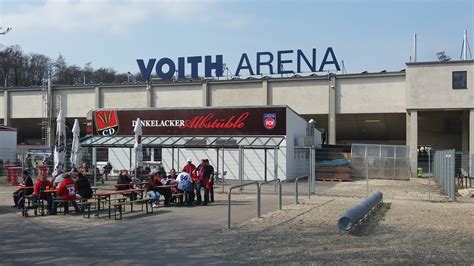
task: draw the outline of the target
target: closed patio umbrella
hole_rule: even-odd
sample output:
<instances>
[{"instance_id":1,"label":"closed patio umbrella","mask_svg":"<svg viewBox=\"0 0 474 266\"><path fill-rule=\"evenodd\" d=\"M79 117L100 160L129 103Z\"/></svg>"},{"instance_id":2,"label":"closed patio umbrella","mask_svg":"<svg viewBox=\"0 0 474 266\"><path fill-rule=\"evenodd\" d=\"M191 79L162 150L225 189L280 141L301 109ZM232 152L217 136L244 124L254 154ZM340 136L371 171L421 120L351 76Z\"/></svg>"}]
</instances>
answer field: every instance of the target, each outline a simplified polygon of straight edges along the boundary
<instances>
[{"instance_id":1,"label":"closed patio umbrella","mask_svg":"<svg viewBox=\"0 0 474 266\"><path fill-rule=\"evenodd\" d=\"M135 158L135 168L136 170L140 167L142 166L143 162L143 149L141 141L142 137L142 126L140 118L137 118L134 130L135 134L135 142L134 146ZM138 175L137 170L136 173L136 177L138 177Z\"/></svg>"},{"instance_id":2,"label":"closed patio umbrella","mask_svg":"<svg viewBox=\"0 0 474 266\"><path fill-rule=\"evenodd\" d=\"M65 169L66 141L65 118L64 118L62 110L60 110L56 120L57 121L56 138L54 149L54 167L53 176L55 176L60 172L64 172Z\"/></svg>"},{"instance_id":3,"label":"closed patio umbrella","mask_svg":"<svg viewBox=\"0 0 474 266\"><path fill-rule=\"evenodd\" d=\"M80 128L78 119L75 119L75 121L72 130L73 137L71 151L71 156L70 161L72 169L73 168L77 168L81 163L81 157L80 136Z\"/></svg>"}]
</instances>

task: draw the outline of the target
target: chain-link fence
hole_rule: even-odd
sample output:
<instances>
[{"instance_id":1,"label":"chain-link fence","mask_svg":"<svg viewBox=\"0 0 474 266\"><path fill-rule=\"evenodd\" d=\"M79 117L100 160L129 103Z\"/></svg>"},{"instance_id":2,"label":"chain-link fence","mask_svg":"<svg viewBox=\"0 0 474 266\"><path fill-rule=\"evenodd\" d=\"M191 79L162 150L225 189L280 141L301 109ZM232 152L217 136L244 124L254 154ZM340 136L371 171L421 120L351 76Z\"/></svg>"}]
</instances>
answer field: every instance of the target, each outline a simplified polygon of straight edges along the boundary
<instances>
[{"instance_id":1,"label":"chain-link fence","mask_svg":"<svg viewBox=\"0 0 474 266\"><path fill-rule=\"evenodd\" d=\"M445 193L447 193L450 199L454 201L455 199L456 188L455 171L456 173L455 164L455 150L437 150L434 152L433 169L433 176L437 182L441 187Z\"/></svg>"},{"instance_id":2,"label":"chain-link fence","mask_svg":"<svg viewBox=\"0 0 474 266\"><path fill-rule=\"evenodd\" d=\"M394 145L355 144L353 144L351 148L352 166L352 176L357 177L368 177L370 179L383 179L406 180L410 179L410 167L409 150L408 146Z\"/></svg>"}]
</instances>

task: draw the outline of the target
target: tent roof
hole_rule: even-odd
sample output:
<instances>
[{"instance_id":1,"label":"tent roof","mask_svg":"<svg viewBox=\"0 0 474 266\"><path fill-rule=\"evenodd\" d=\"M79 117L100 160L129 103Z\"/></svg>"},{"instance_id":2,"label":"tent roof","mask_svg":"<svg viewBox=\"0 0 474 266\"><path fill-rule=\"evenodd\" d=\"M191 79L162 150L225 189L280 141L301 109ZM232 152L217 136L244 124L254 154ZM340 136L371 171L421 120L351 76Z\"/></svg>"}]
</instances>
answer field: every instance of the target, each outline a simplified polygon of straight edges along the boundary
<instances>
[{"instance_id":1,"label":"tent roof","mask_svg":"<svg viewBox=\"0 0 474 266\"><path fill-rule=\"evenodd\" d=\"M241 147L258 149L273 148L280 145L286 137L283 136L142 136L142 143L143 147L183 148L237 148ZM80 142L82 147L125 147L131 148L134 146L135 138L134 136L85 136Z\"/></svg>"},{"instance_id":2,"label":"tent roof","mask_svg":"<svg viewBox=\"0 0 474 266\"><path fill-rule=\"evenodd\" d=\"M14 128L1 125L0 126L0 131L16 131L18 130Z\"/></svg>"}]
</instances>

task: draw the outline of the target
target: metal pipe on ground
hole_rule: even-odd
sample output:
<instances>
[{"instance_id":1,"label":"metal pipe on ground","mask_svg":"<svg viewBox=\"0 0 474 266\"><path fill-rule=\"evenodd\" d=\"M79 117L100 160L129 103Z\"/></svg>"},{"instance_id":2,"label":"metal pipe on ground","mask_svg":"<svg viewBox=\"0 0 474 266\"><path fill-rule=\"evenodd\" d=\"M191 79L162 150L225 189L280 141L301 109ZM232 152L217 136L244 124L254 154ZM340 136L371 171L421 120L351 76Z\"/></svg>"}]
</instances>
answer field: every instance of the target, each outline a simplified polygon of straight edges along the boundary
<instances>
[{"instance_id":1,"label":"metal pipe on ground","mask_svg":"<svg viewBox=\"0 0 474 266\"><path fill-rule=\"evenodd\" d=\"M356 204L351 208L344 212L340 219L339 218L338 225L339 229L345 231L349 231L353 229L355 225L359 223L364 217L378 205L383 202L383 193L376 191L378 192L373 192L370 196L362 200Z\"/></svg>"}]
</instances>

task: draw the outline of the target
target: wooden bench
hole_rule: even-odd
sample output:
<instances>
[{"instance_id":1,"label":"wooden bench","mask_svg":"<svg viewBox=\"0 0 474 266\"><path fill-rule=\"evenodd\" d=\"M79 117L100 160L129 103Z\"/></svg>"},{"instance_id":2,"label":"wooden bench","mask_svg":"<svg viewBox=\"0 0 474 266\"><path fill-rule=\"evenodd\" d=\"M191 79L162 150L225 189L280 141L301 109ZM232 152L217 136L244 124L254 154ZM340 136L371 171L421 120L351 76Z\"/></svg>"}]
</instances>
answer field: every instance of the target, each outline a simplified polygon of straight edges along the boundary
<instances>
[{"instance_id":1,"label":"wooden bench","mask_svg":"<svg viewBox=\"0 0 474 266\"><path fill-rule=\"evenodd\" d=\"M146 214L153 213L153 208L151 205L151 200L155 199L153 198L142 198L144 199L139 199L132 201L129 202L131 206L131 212L133 212L133 205L136 204L140 204L141 206L141 211L143 212L144 210L143 205L147 206L146 207ZM149 204L150 206L150 210L152 211L149 211Z\"/></svg>"},{"instance_id":2,"label":"wooden bench","mask_svg":"<svg viewBox=\"0 0 474 266\"><path fill-rule=\"evenodd\" d=\"M77 204L76 200L53 200L53 203L57 203L58 204L57 207L60 208L62 207L63 209L63 215L64 215L69 212L68 211L69 203L75 202L73 203ZM66 204L68 205L63 205Z\"/></svg>"},{"instance_id":3,"label":"wooden bench","mask_svg":"<svg viewBox=\"0 0 474 266\"><path fill-rule=\"evenodd\" d=\"M32 201L33 195L26 195L25 198L25 200L22 211L22 216L27 217L28 217L28 211L30 210L34 210L35 217L37 215L37 211L39 207L38 205L32 205Z\"/></svg>"},{"instance_id":4,"label":"wooden bench","mask_svg":"<svg viewBox=\"0 0 474 266\"><path fill-rule=\"evenodd\" d=\"M87 209L87 217L89 220L91 211L91 205L96 202L90 201L79 201L81 202L77 202L78 206L82 207L83 216L85 219L86 215L85 209Z\"/></svg>"},{"instance_id":5,"label":"wooden bench","mask_svg":"<svg viewBox=\"0 0 474 266\"><path fill-rule=\"evenodd\" d=\"M121 202L113 203L112 205L114 208L114 219L117 220L122 220L122 214L123 210L121 209L128 203L124 201L125 202ZM120 219L117 219L117 211L119 211L120 217Z\"/></svg>"},{"instance_id":6,"label":"wooden bench","mask_svg":"<svg viewBox=\"0 0 474 266\"><path fill-rule=\"evenodd\" d=\"M33 197L33 195L28 195L26 196L25 197L25 201L24 206L22 210L22 216L27 217L28 217L29 213L27 212L30 210L34 210L34 215L37 216L38 214L38 210L40 210L41 217L45 215L45 207L44 203L45 199L41 198L37 199L37 202L38 203L34 204L32 199Z\"/></svg>"},{"instance_id":7,"label":"wooden bench","mask_svg":"<svg viewBox=\"0 0 474 266\"><path fill-rule=\"evenodd\" d=\"M184 205L183 204L183 199L185 195L185 193L183 192L176 192L178 193L173 193L172 196L173 199L174 197L175 201L178 197L179 201L180 206Z\"/></svg>"}]
</instances>

